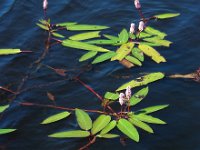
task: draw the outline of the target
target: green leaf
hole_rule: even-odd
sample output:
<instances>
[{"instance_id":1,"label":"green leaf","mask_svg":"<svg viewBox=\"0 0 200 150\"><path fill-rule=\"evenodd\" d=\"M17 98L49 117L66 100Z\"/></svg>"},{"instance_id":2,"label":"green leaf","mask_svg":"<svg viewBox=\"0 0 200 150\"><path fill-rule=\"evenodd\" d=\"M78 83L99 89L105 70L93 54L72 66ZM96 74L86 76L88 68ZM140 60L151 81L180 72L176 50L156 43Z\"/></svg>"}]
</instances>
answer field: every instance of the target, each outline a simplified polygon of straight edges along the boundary
<instances>
[{"instance_id":1,"label":"green leaf","mask_svg":"<svg viewBox=\"0 0 200 150\"><path fill-rule=\"evenodd\" d=\"M138 66L142 66L142 64L137 58L130 56L126 56L125 59L134 64Z\"/></svg>"},{"instance_id":2,"label":"green leaf","mask_svg":"<svg viewBox=\"0 0 200 150\"><path fill-rule=\"evenodd\" d=\"M142 109L136 112L140 112L145 114L149 114L166 108L170 105L159 105L157 106L153 106Z\"/></svg>"},{"instance_id":3,"label":"green leaf","mask_svg":"<svg viewBox=\"0 0 200 150\"><path fill-rule=\"evenodd\" d=\"M133 48L132 51L132 55L138 59L139 60L143 62L144 60L144 56L143 52L139 49L137 48Z\"/></svg>"},{"instance_id":4,"label":"green leaf","mask_svg":"<svg viewBox=\"0 0 200 150\"><path fill-rule=\"evenodd\" d=\"M85 40L95 38L97 38L101 36L100 33L100 31L97 31L93 32L88 32L74 35L69 37L69 39L77 41Z\"/></svg>"},{"instance_id":5,"label":"green leaf","mask_svg":"<svg viewBox=\"0 0 200 150\"><path fill-rule=\"evenodd\" d=\"M83 55L79 60L79 62L85 61L92 58L97 55L98 52L94 51L90 51L92 52L89 52Z\"/></svg>"},{"instance_id":6,"label":"green leaf","mask_svg":"<svg viewBox=\"0 0 200 150\"><path fill-rule=\"evenodd\" d=\"M119 39L122 44L123 44L127 43L129 38L129 34L126 29L124 29L120 32L119 37Z\"/></svg>"},{"instance_id":7,"label":"green leaf","mask_svg":"<svg viewBox=\"0 0 200 150\"><path fill-rule=\"evenodd\" d=\"M180 15L180 13L165 13L163 14L155 15L156 18L161 19L166 19L176 17Z\"/></svg>"},{"instance_id":8,"label":"green leaf","mask_svg":"<svg viewBox=\"0 0 200 150\"><path fill-rule=\"evenodd\" d=\"M136 87L143 86L156 81L164 78L165 76L163 73L159 72L155 73L151 73L144 76L140 77L135 80L133 80L119 87L116 91L120 91L125 89L129 86L133 87L132 88Z\"/></svg>"},{"instance_id":9,"label":"green leaf","mask_svg":"<svg viewBox=\"0 0 200 150\"><path fill-rule=\"evenodd\" d=\"M140 42L141 45L147 45L153 47L155 47L162 46L162 45L154 43L146 42Z\"/></svg>"},{"instance_id":10,"label":"green leaf","mask_svg":"<svg viewBox=\"0 0 200 150\"><path fill-rule=\"evenodd\" d=\"M92 121L89 115L85 111L78 109L76 109L75 112L77 120L77 121L81 129L86 130L90 130L92 127Z\"/></svg>"},{"instance_id":11,"label":"green leaf","mask_svg":"<svg viewBox=\"0 0 200 150\"><path fill-rule=\"evenodd\" d=\"M17 54L23 52L19 49L0 49L0 55L4 55Z\"/></svg>"},{"instance_id":12,"label":"green leaf","mask_svg":"<svg viewBox=\"0 0 200 150\"><path fill-rule=\"evenodd\" d=\"M55 25L57 26L62 26L62 27L78 24L75 22L62 22L64 23L59 23Z\"/></svg>"},{"instance_id":13,"label":"green leaf","mask_svg":"<svg viewBox=\"0 0 200 150\"><path fill-rule=\"evenodd\" d=\"M150 133L154 133L153 129L147 124L137 119L133 116L130 118L129 119L129 120L133 125L138 127Z\"/></svg>"},{"instance_id":14,"label":"green leaf","mask_svg":"<svg viewBox=\"0 0 200 150\"><path fill-rule=\"evenodd\" d=\"M103 45L113 45L117 44L117 42L112 40L93 40L85 42L89 44Z\"/></svg>"},{"instance_id":15,"label":"green leaf","mask_svg":"<svg viewBox=\"0 0 200 150\"><path fill-rule=\"evenodd\" d=\"M151 37L152 35L144 32L140 32L139 37L140 39L143 38Z\"/></svg>"},{"instance_id":16,"label":"green leaf","mask_svg":"<svg viewBox=\"0 0 200 150\"><path fill-rule=\"evenodd\" d=\"M132 96L130 100L130 106L133 106L139 103L147 96L149 89L147 86L146 88L144 88L139 91Z\"/></svg>"},{"instance_id":17,"label":"green leaf","mask_svg":"<svg viewBox=\"0 0 200 150\"><path fill-rule=\"evenodd\" d=\"M167 36L167 34L158 30L157 30L152 27L149 26L145 28L145 32L146 32L151 35L156 35L162 39Z\"/></svg>"},{"instance_id":18,"label":"green leaf","mask_svg":"<svg viewBox=\"0 0 200 150\"><path fill-rule=\"evenodd\" d=\"M5 106L0 106L0 113L4 112L5 110L9 108L9 105L3 105Z\"/></svg>"},{"instance_id":19,"label":"green leaf","mask_svg":"<svg viewBox=\"0 0 200 150\"><path fill-rule=\"evenodd\" d=\"M153 37L151 38L146 38L142 40L153 43L159 45L167 47L171 46L169 45L173 43L167 40L162 40L158 37Z\"/></svg>"},{"instance_id":20,"label":"green leaf","mask_svg":"<svg viewBox=\"0 0 200 150\"><path fill-rule=\"evenodd\" d=\"M137 130L128 120L124 119L120 119L118 122L117 126L119 130L133 140L137 142L139 142L139 134Z\"/></svg>"},{"instance_id":21,"label":"green leaf","mask_svg":"<svg viewBox=\"0 0 200 150\"><path fill-rule=\"evenodd\" d=\"M58 33L53 32L52 35L59 38L64 38L66 37Z\"/></svg>"},{"instance_id":22,"label":"green leaf","mask_svg":"<svg viewBox=\"0 0 200 150\"><path fill-rule=\"evenodd\" d=\"M116 134L105 134L103 135L97 135L98 138L105 138L107 139L116 138L120 136Z\"/></svg>"},{"instance_id":23,"label":"green leaf","mask_svg":"<svg viewBox=\"0 0 200 150\"><path fill-rule=\"evenodd\" d=\"M100 135L102 135L106 134L115 128L117 123L114 119L113 121L112 121L104 128L103 129L100 133Z\"/></svg>"},{"instance_id":24,"label":"green leaf","mask_svg":"<svg viewBox=\"0 0 200 150\"><path fill-rule=\"evenodd\" d=\"M111 117L107 115L101 115L94 121L93 126L91 130L91 133L94 135L100 131L108 125L111 120Z\"/></svg>"},{"instance_id":25,"label":"green leaf","mask_svg":"<svg viewBox=\"0 0 200 150\"><path fill-rule=\"evenodd\" d=\"M36 24L36 25L45 30L49 31L49 28L45 25L37 23Z\"/></svg>"},{"instance_id":26,"label":"green leaf","mask_svg":"<svg viewBox=\"0 0 200 150\"><path fill-rule=\"evenodd\" d=\"M153 47L146 45L139 44L138 48L144 52L144 54L145 54L150 57L153 59L151 60L153 60L157 63L166 62L166 59L162 56L161 56L159 52L156 51Z\"/></svg>"},{"instance_id":27,"label":"green leaf","mask_svg":"<svg viewBox=\"0 0 200 150\"><path fill-rule=\"evenodd\" d=\"M155 124L165 124L167 123L157 118L153 117L149 115L143 114L137 114L139 115L135 115L134 117L139 120L145 122Z\"/></svg>"},{"instance_id":28,"label":"green leaf","mask_svg":"<svg viewBox=\"0 0 200 150\"><path fill-rule=\"evenodd\" d=\"M111 61L117 60L122 61L131 51L134 46L134 43L132 42L128 42L130 43L124 44L116 51L117 55L113 57L112 57Z\"/></svg>"},{"instance_id":29,"label":"green leaf","mask_svg":"<svg viewBox=\"0 0 200 150\"><path fill-rule=\"evenodd\" d=\"M104 49L104 48L89 44L82 42L70 40L64 40L62 43L63 46L74 48L79 49L91 51L103 52L107 52L109 51L108 49Z\"/></svg>"},{"instance_id":30,"label":"green leaf","mask_svg":"<svg viewBox=\"0 0 200 150\"><path fill-rule=\"evenodd\" d=\"M68 131L55 133L48 136L48 137L59 138L80 138L89 137L90 136L90 132L86 131L79 130L76 130L72 131Z\"/></svg>"},{"instance_id":31,"label":"green leaf","mask_svg":"<svg viewBox=\"0 0 200 150\"><path fill-rule=\"evenodd\" d=\"M101 62L111 59L114 55L115 57L116 53L112 51L111 51L109 52L108 52L97 57L95 59L92 63L93 64L101 63Z\"/></svg>"},{"instance_id":32,"label":"green leaf","mask_svg":"<svg viewBox=\"0 0 200 150\"><path fill-rule=\"evenodd\" d=\"M65 27L67 27L67 30L74 31L85 31L100 30L106 29L110 28L107 26L93 25L82 25L84 24L80 25L75 25L77 24L73 25L69 25Z\"/></svg>"},{"instance_id":33,"label":"green leaf","mask_svg":"<svg viewBox=\"0 0 200 150\"><path fill-rule=\"evenodd\" d=\"M118 93L106 92L104 96L105 99L112 100L114 101L118 99L119 98L119 94Z\"/></svg>"},{"instance_id":34,"label":"green leaf","mask_svg":"<svg viewBox=\"0 0 200 150\"><path fill-rule=\"evenodd\" d=\"M107 38L108 39L109 39L113 41L120 41L119 38L119 37L106 34L102 35Z\"/></svg>"},{"instance_id":35,"label":"green leaf","mask_svg":"<svg viewBox=\"0 0 200 150\"><path fill-rule=\"evenodd\" d=\"M16 131L16 129L0 129L0 135L6 134Z\"/></svg>"},{"instance_id":36,"label":"green leaf","mask_svg":"<svg viewBox=\"0 0 200 150\"><path fill-rule=\"evenodd\" d=\"M69 116L71 114L69 112L65 111L66 112L59 113L51 116L44 120L41 124L49 124L55 122L56 122L65 118Z\"/></svg>"}]
</instances>

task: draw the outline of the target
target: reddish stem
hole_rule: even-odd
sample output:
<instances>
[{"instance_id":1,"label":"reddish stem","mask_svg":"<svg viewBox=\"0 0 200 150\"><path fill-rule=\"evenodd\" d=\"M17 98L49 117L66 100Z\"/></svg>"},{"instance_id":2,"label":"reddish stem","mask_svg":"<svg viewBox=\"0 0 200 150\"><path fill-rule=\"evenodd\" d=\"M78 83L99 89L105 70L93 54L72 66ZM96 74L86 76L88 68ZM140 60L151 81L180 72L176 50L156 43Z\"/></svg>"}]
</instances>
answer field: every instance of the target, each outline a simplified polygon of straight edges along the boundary
<instances>
[{"instance_id":1,"label":"reddish stem","mask_svg":"<svg viewBox=\"0 0 200 150\"><path fill-rule=\"evenodd\" d=\"M6 88L0 86L0 90L1 89L8 92L13 94L17 94L17 92L15 92Z\"/></svg>"},{"instance_id":2,"label":"reddish stem","mask_svg":"<svg viewBox=\"0 0 200 150\"><path fill-rule=\"evenodd\" d=\"M79 149L80 150L84 150L88 148L90 146L95 143L96 139L96 136L94 136L92 140L89 141L89 143Z\"/></svg>"}]
</instances>

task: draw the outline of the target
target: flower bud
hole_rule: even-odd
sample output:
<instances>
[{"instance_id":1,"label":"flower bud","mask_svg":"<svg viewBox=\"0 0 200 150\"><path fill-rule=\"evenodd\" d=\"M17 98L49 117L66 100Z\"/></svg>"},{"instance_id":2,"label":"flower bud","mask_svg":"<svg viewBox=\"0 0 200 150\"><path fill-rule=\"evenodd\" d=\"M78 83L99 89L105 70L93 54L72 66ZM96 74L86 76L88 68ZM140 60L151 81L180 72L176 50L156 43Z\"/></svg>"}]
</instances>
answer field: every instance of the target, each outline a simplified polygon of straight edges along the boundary
<instances>
[{"instance_id":1,"label":"flower bud","mask_svg":"<svg viewBox=\"0 0 200 150\"><path fill-rule=\"evenodd\" d=\"M144 30L145 24L142 20L141 22L140 20L138 29L140 32Z\"/></svg>"},{"instance_id":2,"label":"flower bud","mask_svg":"<svg viewBox=\"0 0 200 150\"><path fill-rule=\"evenodd\" d=\"M124 93L120 93L119 98L119 102L121 106L125 103L124 102L125 97Z\"/></svg>"},{"instance_id":3,"label":"flower bud","mask_svg":"<svg viewBox=\"0 0 200 150\"><path fill-rule=\"evenodd\" d=\"M134 0L135 8L137 9L141 9L141 5L139 0Z\"/></svg>"},{"instance_id":4,"label":"flower bud","mask_svg":"<svg viewBox=\"0 0 200 150\"><path fill-rule=\"evenodd\" d=\"M47 10L48 5L48 1L47 0L43 0L43 9L46 10Z\"/></svg>"},{"instance_id":5,"label":"flower bud","mask_svg":"<svg viewBox=\"0 0 200 150\"><path fill-rule=\"evenodd\" d=\"M129 85L126 89L126 93L125 91L126 97L129 101L130 99L132 94L131 89L131 87Z\"/></svg>"},{"instance_id":6,"label":"flower bud","mask_svg":"<svg viewBox=\"0 0 200 150\"><path fill-rule=\"evenodd\" d=\"M131 23L130 29L130 33L134 34L135 32L135 23Z\"/></svg>"}]
</instances>

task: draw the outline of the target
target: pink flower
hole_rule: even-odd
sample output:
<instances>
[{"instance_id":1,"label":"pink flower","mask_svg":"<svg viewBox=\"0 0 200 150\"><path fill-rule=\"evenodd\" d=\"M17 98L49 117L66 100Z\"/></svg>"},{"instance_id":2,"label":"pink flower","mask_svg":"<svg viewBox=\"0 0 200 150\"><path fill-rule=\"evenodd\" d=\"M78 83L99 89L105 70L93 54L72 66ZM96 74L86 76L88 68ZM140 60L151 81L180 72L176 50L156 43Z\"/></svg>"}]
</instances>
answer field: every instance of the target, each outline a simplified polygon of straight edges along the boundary
<instances>
[{"instance_id":1,"label":"pink flower","mask_svg":"<svg viewBox=\"0 0 200 150\"><path fill-rule=\"evenodd\" d=\"M130 33L134 34L135 32L135 23L131 23L130 29Z\"/></svg>"},{"instance_id":2,"label":"pink flower","mask_svg":"<svg viewBox=\"0 0 200 150\"><path fill-rule=\"evenodd\" d=\"M130 100L132 94L131 89L131 87L129 85L126 89L126 90L125 94L127 99Z\"/></svg>"},{"instance_id":3,"label":"pink flower","mask_svg":"<svg viewBox=\"0 0 200 150\"><path fill-rule=\"evenodd\" d=\"M140 1L138 0L134 0L135 7L136 9L140 9L141 7Z\"/></svg>"},{"instance_id":4,"label":"pink flower","mask_svg":"<svg viewBox=\"0 0 200 150\"><path fill-rule=\"evenodd\" d=\"M43 9L46 10L47 10L48 5L48 1L46 0L44 0L43 3Z\"/></svg>"},{"instance_id":5,"label":"pink flower","mask_svg":"<svg viewBox=\"0 0 200 150\"><path fill-rule=\"evenodd\" d=\"M119 98L119 102L122 107L123 103L124 105L125 95L124 93L120 93Z\"/></svg>"},{"instance_id":6,"label":"pink flower","mask_svg":"<svg viewBox=\"0 0 200 150\"><path fill-rule=\"evenodd\" d=\"M145 25L146 24L142 21L139 22L139 27L138 28L140 32L144 30Z\"/></svg>"}]
</instances>

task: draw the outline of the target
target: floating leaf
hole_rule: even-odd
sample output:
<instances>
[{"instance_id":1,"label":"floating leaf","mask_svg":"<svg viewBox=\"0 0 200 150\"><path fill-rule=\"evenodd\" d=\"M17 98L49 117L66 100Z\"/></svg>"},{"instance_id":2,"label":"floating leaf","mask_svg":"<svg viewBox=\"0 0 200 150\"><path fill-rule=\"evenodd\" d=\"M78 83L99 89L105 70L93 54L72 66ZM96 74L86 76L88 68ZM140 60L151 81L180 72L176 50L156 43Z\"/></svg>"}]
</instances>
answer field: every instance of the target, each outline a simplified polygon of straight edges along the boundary
<instances>
[{"instance_id":1,"label":"floating leaf","mask_svg":"<svg viewBox=\"0 0 200 150\"><path fill-rule=\"evenodd\" d=\"M166 108L170 105L160 105L156 106L153 106L142 109L136 112L140 112L144 114L148 114L164 109Z\"/></svg>"},{"instance_id":2,"label":"floating leaf","mask_svg":"<svg viewBox=\"0 0 200 150\"><path fill-rule=\"evenodd\" d=\"M106 94L104 96L105 99L112 100L117 100L119 98L119 94L117 93L106 92Z\"/></svg>"},{"instance_id":3,"label":"floating leaf","mask_svg":"<svg viewBox=\"0 0 200 150\"><path fill-rule=\"evenodd\" d=\"M113 57L112 57L111 61L117 60L122 61L131 51L134 46L134 43L132 42L128 42L130 43L124 44L116 51L117 55Z\"/></svg>"},{"instance_id":4,"label":"floating leaf","mask_svg":"<svg viewBox=\"0 0 200 150\"><path fill-rule=\"evenodd\" d=\"M153 37L151 38L145 38L142 40L149 42L159 45L167 47L171 46L169 45L173 43L167 40L162 40L158 37Z\"/></svg>"},{"instance_id":5,"label":"floating leaf","mask_svg":"<svg viewBox=\"0 0 200 150\"><path fill-rule=\"evenodd\" d=\"M140 77L135 80L133 80L123 85L116 90L116 91L120 91L125 89L129 86L133 87L132 88L134 87L143 86L156 81L161 79L165 77L165 75L163 73L159 72L155 73L151 73L144 76Z\"/></svg>"},{"instance_id":6,"label":"floating leaf","mask_svg":"<svg viewBox=\"0 0 200 150\"><path fill-rule=\"evenodd\" d=\"M0 55L4 55L17 54L23 52L19 49L0 49Z\"/></svg>"},{"instance_id":7,"label":"floating leaf","mask_svg":"<svg viewBox=\"0 0 200 150\"><path fill-rule=\"evenodd\" d=\"M155 124L165 124L167 123L157 118L153 117L149 115L143 114L137 114L139 115L135 115L134 117L139 120L145 122Z\"/></svg>"},{"instance_id":8,"label":"floating leaf","mask_svg":"<svg viewBox=\"0 0 200 150\"><path fill-rule=\"evenodd\" d=\"M64 38L66 37L58 33L53 32L52 35L59 38Z\"/></svg>"},{"instance_id":9,"label":"floating leaf","mask_svg":"<svg viewBox=\"0 0 200 150\"><path fill-rule=\"evenodd\" d=\"M62 27L78 24L75 22L62 22L64 23L59 23L55 25L57 26L62 26Z\"/></svg>"},{"instance_id":10,"label":"floating leaf","mask_svg":"<svg viewBox=\"0 0 200 150\"><path fill-rule=\"evenodd\" d=\"M101 115L94 121L93 126L91 130L91 133L94 135L100 131L108 125L111 120L111 117L107 115Z\"/></svg>"},{"instance_id":11,"label":"floating leaf","mask_svg":"<svg viewBox=\"0 0 200 150\"><path fill-rule=\"evenodd\" d=\"M6 106L0 106L0 113L4 112L5 110L9 108L9 105L4 105Z\"/></svg>"},{"instance_id":12,"label":"floating leaf","mask_svg":"<svg viewBox=\"0 0 200 150\"><path fill-rule=\"evenodd\" d=\"M88 130L92 128L92 121L89 115L85 111L78 109L76 109L75 112L78 124L79 124L80 128L84 130Z\"/></svg>"},{"instance_id":13,"label":"floating leaf","mask_svg":"<svg viewBox=\"0 0 200 150\"><path fill-rule=\"evenodd\" d=\"M93 40L85 42L89 44L103 45L113 45L117 44L117 42L112 40Z\"/></svg>"},{"instance_id":14,"label":"floating leaf","mask_svg":"<svg viewBox=\"0 0 200 150\"><path fill-rule=\"evenodd\" d=\"M89 52L83 55L79 60L79 62L85 61L92 58L97 55L98 52L94 51L90 51L92 52Z\"/></svg>"},{"instance_id":15,"label":"floating leaf","mask_svg":"<svg viewBox=\"0 0 200 150\"><path fill-rule=\"evenodd\" d=\"M6 134L16 131L16 129L0 129L0 135Z\"/></svg>"},{"instance_id":16,"label":"floating leaf","mask_svg":"<svg viewBox=\"0 0 200 150\"><path fill-rule=\"evenodd\" d=\"M129 38L129 34L126 29L124 29L120 32L119 37L119 39L122 44L123 44L127 43Z\"/></svg>"},{"instance_id":17,"label":"floating leaf","mask_svg":"<svg viewBox=\"0 0 200 150\"><path fill-rule=\"evenodd\" d=\"M88 30L86 31L99 30L107 29L110 27L106 26L94 25L82 25L84 24L80 25L75 25L77 24L73 25L69 25L65 26L67 27L67 30L74 31L85 31Z\"/></svg>"},{"instance_id":18,"label":"floating leaf","mask_svg":"<svg viewBox=\"0 0 200 150\"><path fill-rule=\"evenodd\" d=\"M140 32L139 37L140 39L143 38L151 37L152 35L144 32Z\"/></svg>"},{"instance_id":19,"label":"floating leaf","mask_svg":"<svg viewBox=\"0 0 200 150\"><path fill-rule=\"evenodd\" d=\"M42 24L36 23L36 25L45 30L49 31L49 30L48 26Z\"/></svg>"},{"instance_id":20,"label":"floating leaf","mask_svg":"<svg viewBox=\"0 0 200 150\"><path fill-rule=\"evenodd\" d=\"M65 111L66 112L59 113L51 116L44 120L41 124L49 124L55 122L56 122L65 118L69 116L71 114L69 112Z\"/></svg>"},{"instance_id":21,"label":"floating leaf","mask_svg":"<svg viewBox=\"0 0 200 150\"><path fill-rule=\"evenodd\" d=\"M91 51L103 52L107 52L109 51L108 49L104 49L104 48L89 44L82 42L70 40L64 40L62 43L63 46L74 48L79 49Z\"/></svg>"},{"instance_id":22,"label":"floating leaf","mask_svg":"<svg viewBox=\"0 0 200 150\"><path fill-rule=\"evenodd\" d=\"M129 61L135 65L140 66L142 66L142 64L139 60L134 57L130 56L126 56L125 59Z\"/></svg>"},{"instance_id":23,"label":"floating leaf","mask_svg":"<svg viewBox=\"0 0 200 150\"><path fill-rule=\"evenodd\" d=\"M90 132L86 131L79 130L76 130L72 131L68 131L55 133L48 136L48 137L59 138L80 138L89 137L90 136Z\"/></svg>"},{"instance_id":24,"label":"floating leaf","mask_svg":"<svg viewBox=\"0 0 200 150\"><path fill-rule=\"evenodd\" d=\"M95 38L97 38L101 36L100 33L100 31L97 31L93 32L88 32L74 35L69 37L69 39L77 41L85 40Z\"/></svg>"},{"instance_id":25,"label":"floating leaf","mask_svg":"<svg viewBox=\"0 0 200 150\"><path fill-rule=\"evenodd\" d=\"M162 46L159 44L147 42L140 42L141 45L146 45L154 47Z\"/></svg>"},{"instance_id":26,"label":"floating leaf","mask_svg":"<svg viewBox=\"0 0 200 150\"><path fill-rule=\"evenodd\" d=\"M147 86L146 88L144 88L139 91L132 96L130 100L130 106L133 106L139 103L147 96L149 89Z\"/></svg>"},{"instance_id":27,"label":"floating leaf","mask_svg":"<svg viewBox=\"0 0 200 150\"><path fill-rule=\"evenodd\" d=\"M102 135L106 134L115 128L117 123L115 120L111 121L100 133L100 135Z\"/></svg>"},{"instance_id":28,"label":"floating leaf","mask_svg":"<svg viewBox=\"0 0 200 150\"><path fill-rule=\"evenodd\" d=\"M139 134L137 130L128 120L124 119L120 119L118 122L117 126L119 130L133 140L137 142L139 142Z\"/></svg>"},{"instance_id":29,"label":"floating leaf","mask_svg":"<svg viewBox=\"0 0 200 150\"><path fill-rule=\"evenodd\" d=\"M120 41L119 38L119 37L106 34L102 35L107 38L108 39L109 39L113 41Z\"/></svg>"},{"instance_id":30,"label":"floating leaf","mask_svg":"<svg viewBox=\"0 0 200 150\"><path fill-rule=\"evenodd\" d=\"M145 54L150 57L153 59L151 60L153 60L157 63L166 62L166 59L162 56L161 56L159 52L158 52L153 48L151 46L139 44L138 48L144 52L144 54Z\"/></svg>"},{"instance_id":31,"label":"floating leaf","mask_svg":"<svg viewBox=\"0 0 200 150\"><path fill-rule=\"evenodd\" d=\"M145 32L146 32L151 35L156 35L160 37L162 39L167 36L167 34L158 30L157 30L152 27L149 26L145 28Z\"/></svg>"},{"instance_id":32,"label":"floating leaf","mask_svg":"<svg viewBox=\"0 0 200 150\"><path fill-rule=\"evenodd\" d=\"M116 138L120 136L116 134L105 134L103 135L97 135L98 138L105 138L107 139Z\"/></svg>"},{"instance_id":33,"label":"floating leaf","mask_svg":"<svg viewBox=\"0 0 200 150\"><path fill-rule=\"evenodd\" d=\"M115 57L116 53L112 51L108 52L99 56L96 58L95 59L92 63L93 64L101 63L101 62L111 59L114 55Z\"/></svg>"},{"instance_id":34,"label":"floating leaf","mask_svg":"<svg viewBox=\"0 0 200 150\"><path fill-rule=\"evenodd\" d=\"M156 18L161 19L166 19L176 17L180 15L180 13L165 13L163 14L155 15Z\"/></svg>"},{"instance_id":35,"label":"floating leaf","mask_svg":"<svg viewBox=\"0 0 200 150\"><path fill-rule=\"evenodd\" d=\"M132 51L132 55L138 59L139 60L143 62L144 60L144 56L143 52L139 49L137 48L133 48Z\"/></svg>"}]
</instances>

